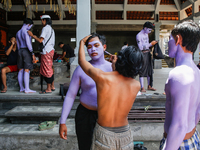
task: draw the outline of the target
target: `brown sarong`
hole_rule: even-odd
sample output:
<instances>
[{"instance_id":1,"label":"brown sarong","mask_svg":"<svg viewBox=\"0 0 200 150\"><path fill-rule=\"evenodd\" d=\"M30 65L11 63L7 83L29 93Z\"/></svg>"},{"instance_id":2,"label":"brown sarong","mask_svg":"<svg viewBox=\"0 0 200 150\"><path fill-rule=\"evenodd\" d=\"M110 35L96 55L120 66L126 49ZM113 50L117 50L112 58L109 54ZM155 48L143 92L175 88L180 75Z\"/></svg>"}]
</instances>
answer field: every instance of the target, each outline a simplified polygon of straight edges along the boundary
<instances>
[{"instance_id":1,"label":"brown sarong","mask_svg":"<svg viewBox=\"0 0 200 150\"><path fill-rule=\"evenodd\" d=\"M46 54L42 54L41 57L40 73L42 75L45 77L49 78L52 77L53 73L53 70L52 65L53 67L53 62L54 50L50 51L48 54L46 51Z\"/></svg>"}]
</instances>

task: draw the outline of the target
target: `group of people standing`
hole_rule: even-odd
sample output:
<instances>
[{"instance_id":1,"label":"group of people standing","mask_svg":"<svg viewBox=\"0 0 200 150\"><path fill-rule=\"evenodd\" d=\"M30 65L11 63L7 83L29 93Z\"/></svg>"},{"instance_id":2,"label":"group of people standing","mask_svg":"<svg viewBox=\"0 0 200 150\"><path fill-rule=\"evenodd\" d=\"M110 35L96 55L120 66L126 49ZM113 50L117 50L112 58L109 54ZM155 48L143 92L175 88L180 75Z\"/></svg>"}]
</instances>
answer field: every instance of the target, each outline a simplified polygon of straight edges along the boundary
<instances>
[{"instance_id":1,"label":"group of people standing","mask_svg":"<svg viewBox=\"0 0 200 150\"><path fill-rule=\"evenodd\" d=\"M49 93L50 93L55 90L54 83L53 62L54 51L55 39L55 35L54 31L51 26L52 22L50 16L48 15L43 15L42 17L41 15L42 26L43 26L41 34L39 38L33 34L30 30L33 26L33 22L29 17L24 20L22 28L17 32L16 37L14 36L9 39L10 47L6 48L5 50L8 57L7 60L7 66L2 69L2 82L4 86L4 89L0 92L2 93L6 93L7 89L6 82L6 73L17 71L19 71L18 74L18 80L20 88L20 92L31 93L35 93L36 91L29 89L30 70L33 69L33 64L35 61L35 55L33 52L33 50L31 38L33 38L40 43L41 43L46 46L42 47L41 55L40 74L45 77L44 78L47 83L47 89L40 92L40 94Z\"/></svg>"},{"instance_id":2,"label":"group of people standing","mask_svg":"<svg viewBox=\"0 0 200 150\"><path fill-rule=\"evenodd\" d=\"M42 94L52 93L52 91L55 91L54 80L53 62L55 41L55 33L52 27L51 28L52 23L50 15L42 15L41 17L42 27L43 25L42 31L40 37L38 37L29 30L33 27L33 22L29 17L24 20L22 28L17 32L16 37L12 35L9 39L9 46L5 47L5 52L7 56L7 66L1 69L2 83L4 87L1 93L7 93L6 77L6 73L19 71L18 74L18 80L20 88L20 92L31 93L35 93L36 91L31 90L29 87L30 72L33 68L33 64L35 61L35 55L33 52L32 42L31 40L32 38L39 42L42 47L40 51L41 56L40 63L40 74L47 84L47 88L39 93ZM65 60L65 59L69 58L69 66L73 61L75 57L74 51L69 44L65 45L61 41L58 46L63 49L63 53L61 59Z\"/></svg>"},{"instance_id":3,"label":"group of people standing","mask_svg":"<svg viewBox=\"0 0 200 150\"><path fill-rule=\"evenodd\" d=\"M147 77L148 81L150 76L149 61L149 47L154 45L157 41L148 42L148 35L151 31L152 27L147 25L136 37L139 49L134 46L128 46L119 52L117 56L111 55L112 64L104 60L104 52L106 49L106 41L104 36L95 33L85 37L80 41L79 52L79 65L74 72L70 85L63 104L59 133L61 138L67 139L67 132L66 121L74 102L79 87L81 87L82 92L80 96L80 103L77 109L75 117L75 125L78 142L78 146L80 150L107 150L111 149L115 150L120 149L129 150L133 150L133 135L129 126L127 116L135 100L137 94L139 90L144 90L143 85L134 79L138 74L142 77ZM176 67L170 73L165 85L166 99L166 113L163 137L160 144L160 150L200 150L200 138L196 127L200 119L200 78L199 80L200 72L191 57L195 51L200 40L200 27L193 21L190 20L180 23L172 30L169 43L169 56L176 59ZM87 48L88 53L91 58L89 62L85 60L84 44ZM148 66L146 69L144 65ZM148 86L149 89L153 88Z\"/></svg>"}]
</instances>

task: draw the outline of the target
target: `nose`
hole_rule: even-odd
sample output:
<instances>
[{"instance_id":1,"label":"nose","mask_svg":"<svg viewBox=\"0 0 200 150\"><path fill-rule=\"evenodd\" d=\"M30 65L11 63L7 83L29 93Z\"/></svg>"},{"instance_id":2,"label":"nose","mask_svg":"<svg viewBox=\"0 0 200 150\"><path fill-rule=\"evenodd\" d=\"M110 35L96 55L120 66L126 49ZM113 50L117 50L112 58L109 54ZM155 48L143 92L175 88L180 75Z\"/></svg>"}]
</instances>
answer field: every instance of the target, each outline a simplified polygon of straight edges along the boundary
<instances>
[{"instance_id":1,"label":"nose","mask_svg":"<svg viewBox=\"0 0 200 150\"><path fill-rule=\"evenodd\" d=\"M94 46L92 46L91 50L92 52L96 50Z\"/></svg>"}]
</instances>

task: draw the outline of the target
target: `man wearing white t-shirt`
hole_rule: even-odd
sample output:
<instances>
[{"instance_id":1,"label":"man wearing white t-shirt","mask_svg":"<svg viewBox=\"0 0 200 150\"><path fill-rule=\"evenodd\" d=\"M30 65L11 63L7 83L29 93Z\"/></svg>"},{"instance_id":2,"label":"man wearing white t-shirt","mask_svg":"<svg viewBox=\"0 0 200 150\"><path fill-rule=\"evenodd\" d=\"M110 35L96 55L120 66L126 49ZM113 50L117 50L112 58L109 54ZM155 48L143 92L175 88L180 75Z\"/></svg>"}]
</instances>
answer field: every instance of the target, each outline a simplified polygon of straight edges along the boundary
<instances>
[{"instance_id":1,"label":"man wearing white t-shirt","mask_svg":"<svg viewBox=\"0 0 200 150\"><path fill-rule=\"evenodd\" d=\"M42 15L41 18L42 24L43 26L41 34L39 38L36 36L30 31L28 31L28 34L33 38L40 43L43 43L44 47L45 46L42 50L41 54L41 58L40 73L44 78L47 83L47 89L40 92L40 94L45 94L50 93L53 91L55 91L54 82L54 77L53 70L52 65L53 67L53 61L55 40L55 35L54 31L51 26L52 23L51 18L49 15Z\"/></svg>"}]
</instances>

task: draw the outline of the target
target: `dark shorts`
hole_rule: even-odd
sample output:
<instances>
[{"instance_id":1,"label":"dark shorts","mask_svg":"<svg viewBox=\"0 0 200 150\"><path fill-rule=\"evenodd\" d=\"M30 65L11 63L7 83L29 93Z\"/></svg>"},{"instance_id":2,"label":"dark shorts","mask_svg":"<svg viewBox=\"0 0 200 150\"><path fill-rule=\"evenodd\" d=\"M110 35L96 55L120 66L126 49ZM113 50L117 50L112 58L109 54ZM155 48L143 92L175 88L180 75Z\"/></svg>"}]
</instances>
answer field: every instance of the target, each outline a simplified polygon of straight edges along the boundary
<instances>
[{"instance_id":1,"label":"dark shorts","mask_svg":"<svg viewBox=\"0 0 200 150\"><path fill-rule=\"evenodd\" d=\"M18 70L18 69L17 65L8 65L7 67L9 68L11 72L17 72Z\"/></svg>"},{"instance_id":2,"label":"dark shorts","mask_svg":"<svg viewBox=\"0 0 200 150\"><path fill-rule=\"evenodd\" d=\"M90 148L92 144L92 140L94 128L97 120L98 114L97 116L97 111L89 110L82 105L80 104L77 109L75 117L75 123L76 131L78 142L79 150L90 150Z\"/></svg>"},{"instance_id":3,"label":"dark shorts","mask_svg":"<svg viewBox=\"0 0 200 150\"><path fill-rule=\"evenodd\" d=\"M19 69L31 69L29 70L33 69L32 56L31 52L26 48L20 48L22 49L18 50L18 58L17 65Z\"/></svg>"}]
</instances>

